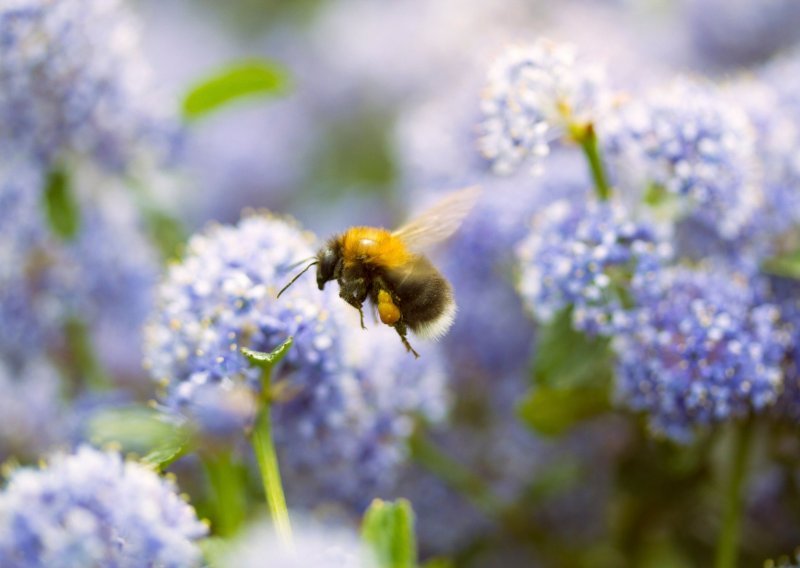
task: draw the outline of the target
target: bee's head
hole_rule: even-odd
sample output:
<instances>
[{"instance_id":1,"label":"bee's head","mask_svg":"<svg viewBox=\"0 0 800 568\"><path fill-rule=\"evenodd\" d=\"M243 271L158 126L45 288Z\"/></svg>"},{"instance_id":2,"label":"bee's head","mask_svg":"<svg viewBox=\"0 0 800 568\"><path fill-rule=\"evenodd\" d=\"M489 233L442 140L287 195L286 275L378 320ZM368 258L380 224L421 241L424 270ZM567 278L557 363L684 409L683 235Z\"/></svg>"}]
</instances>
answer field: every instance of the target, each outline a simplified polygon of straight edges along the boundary
<instances>
[{"instance_id":1,"label":"bee's head","mask_svg":"<svg viewBox=\"0 0 800 568\"><path fill-rule=\"evenodd\" d=\"M322 248L318 252L314 257L300 261L291 266L296 266L303 262L312 261L296 275L292 279L288 284L281 289L277 295L278 298L301 276L313 266L317 265L317 283L320 290L324 290L324 285L329 281L337 278L336 270L341 258L341 247L336 239L332 239Z\"/></svg>"},{"instance_id":2,"label":"bee's head","mask_svg":"<svg viewBox=\"0 0 800 568\"><path fill-rule=\"evenodd\" d=\"M320 290L323 290L326 283L335 279L335 273L336 267L341 257L339 250L335 247L327 245L319 251L317 255L317 283Z\"/></svg>"}]
</instances>

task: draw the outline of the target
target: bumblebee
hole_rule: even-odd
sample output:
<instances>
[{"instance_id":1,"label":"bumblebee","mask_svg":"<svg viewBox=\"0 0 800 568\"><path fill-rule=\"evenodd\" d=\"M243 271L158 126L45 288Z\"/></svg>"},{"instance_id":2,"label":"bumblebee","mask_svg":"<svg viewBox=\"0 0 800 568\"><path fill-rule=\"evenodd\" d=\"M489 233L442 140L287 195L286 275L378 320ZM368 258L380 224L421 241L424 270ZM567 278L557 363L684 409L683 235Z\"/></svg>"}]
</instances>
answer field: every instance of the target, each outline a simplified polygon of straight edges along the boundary
<instances>
[{"instance_id":1,"label":"bumblebee","mask_svg":"<svg viewBox=\"0 0 800 568\"><path fill-rule=\"evenodd\" d=\"M419 355L406 338L409 331L422 338L435 339L444 335L454 322L456 307L452 287L424 254L432 246L446 239L455 232L474 205L480 192L479 188L471 187L450 194L413 220L392 232L382 228L362 226L354 227L331 237L308 265L279 292L278 297L312 266L317 266L316 277L319 289L323 290L327 282L335 280L339 285L339 296L359 311L362 329L364 325L363 305L367 300L376 308L381 322L395 329L407 350L418 359Z\"/></svg>"}]
</instances>

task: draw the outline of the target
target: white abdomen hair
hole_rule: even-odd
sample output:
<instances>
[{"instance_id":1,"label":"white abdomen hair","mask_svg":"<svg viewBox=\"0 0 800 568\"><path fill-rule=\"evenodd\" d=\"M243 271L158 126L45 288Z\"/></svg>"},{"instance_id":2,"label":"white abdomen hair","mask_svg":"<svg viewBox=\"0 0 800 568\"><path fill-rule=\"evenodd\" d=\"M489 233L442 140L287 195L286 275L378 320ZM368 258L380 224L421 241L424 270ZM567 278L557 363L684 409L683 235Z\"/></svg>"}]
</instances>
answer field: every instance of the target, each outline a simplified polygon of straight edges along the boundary
<instances>
[{"instance_id":1,"label":"white abdomen hair","mask_svg":"<svg viewBox=\"0 0 800 568\"><path fill-rule=\"evenodd\" d=\"M447 301L442 312L435 318L429 321L419 324L412 330L415 335L421 338L426 339L437 340L444 336L453 325L457 311L457 304L451 296Z\"/></svg>"}]
</instances>

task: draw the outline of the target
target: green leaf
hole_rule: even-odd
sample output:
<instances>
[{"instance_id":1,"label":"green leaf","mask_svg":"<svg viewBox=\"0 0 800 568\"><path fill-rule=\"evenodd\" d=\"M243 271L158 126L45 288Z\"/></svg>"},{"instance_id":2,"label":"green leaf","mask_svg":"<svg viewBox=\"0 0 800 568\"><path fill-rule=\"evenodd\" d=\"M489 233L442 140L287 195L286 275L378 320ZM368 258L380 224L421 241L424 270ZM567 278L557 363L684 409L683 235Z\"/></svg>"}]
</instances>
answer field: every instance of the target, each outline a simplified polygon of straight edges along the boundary
<instances>
[{"instance_id":1,"label":"green leaf","mask_svg":"<svg viewBox=\"0 0 800 568\"><path fill-rule=\"evenodd\" d=\"M775 257L770 258L764 261L762 267L765 272L776 276L795 279L800 279L800 250L795 252Z\"/></svg>"},{"instance_id":2,"label":"green leaf","mask_svg":"<svg viewBox=\"0 0 800 568\"><path fill-rule=\"evenodd\" d=\"M293 343L293 337L290 337L272 351L268 353L253 350L246 348L241 348L241 352L248 360L252 366L258 367L266 371L270 371L287 354Z\"/></svg>"},{"instance_id":3,"label":"green leaf","mask_svg":"<svg viewBox=\"0 0 800 568\"><path fill-rule=\"evenodd\" d=\"M209 568L222 568L226 565L226 558L229 556L230 542L224 538L213 536L199 541L198 545Z\"/></svg>"},{"instance_id":4,"label":"green leaf","mask_svg":"<svg viewBox=\"0 0 800 568\"><path fill-rule=\"evenodd\" d=\"M141 461L159 469L165 467L188 451L190 436L184 427L159 411L139 406L127 407L101 411L89 421L89 440L95 445L101 446L110 444L118 445L123 453L133 452L144 456Z\"/></svg>"},{"instance_id":5,"label":"green leaf","mask_svg":"<svg viewBox=\"0 0 800 568\"><path fill-rule=\"evenodd\" d=\"M535 384L539 386L562 389L577 387L603 387L609 383L613 373L613 355L610 349L608 339L600 337L590 337L572 328L572 309L567 309L558 314L549 324L540 330L536 359L534 363L533 376Z\"/></svg>"},{"instance_id":6,"label":"green leaf","mask_svg":"<svg viewBox=\"0 0 800 568\"><path fill-rule=\"evenodd\" d=\"M438 557L429 560L422 565L422 568L455 568L454 562L448 558Z\"/></svg>"},{"instance_id":7,"label":"green leaf","mask_svg":"<svg viewBox=\"0 0 800 568\"><path fill-rule=\"evenodd\" d=\"M594 417L610 409L608 389L604 387L575 386L566 388L556 388L545 386L534 386L523 398L519 403L517 409L518 416L533 429L544 435L556 436L562 434L583 420Z\"/></svg>"},{"instance_id":8,"label":"green leaf","mask_svg":"<svg viewBox=\"0 0 800 568\"><path fill-rule=\"evenodd\" d=\"M187 239L187 232L180 220L168 213L153 208L145 210L144 213L148 228L164 260L168 260L179 257Z\"/></svg>"},{"instance_id":9,"label":"green leaf","mask_svg":"<svg viewBox=\"0 0 800 568\"><path fill-rule=\"evenodd\" d=\"M63 168L55 167L49 172L43 197L46 217L53 232L62 239L66 241L72 240L77 234L80 227L80 214L79 207L74 197L68 173Z\"/></svg>"},{"instance_id":10,"label":"green leaf","mask_svg":"<svg viewBox=\"0 0 800 568\"><path fill-rule=\"evenodd\" d=\"M545 499L563 494L571 489L581 482L582 466L574 457L567 457L548 465L540 472L526 489L525 494L527 500L533 503L538 503Z\"/></svg>"},{"instance_id":11,"label":"green leaf","mask_svg":"<svg viewBox=\"0 0 800 568\"><path fill-rule=\"evenodd\" d=\"M205 116L232 102L248 97L265 96L276 96L285 93L289 85L289 76L287 70L275 62L262 59L251 59L227 65L195 84L186 95L183 102L183 115L188 120L194 120Z\"/></svg>"},{"instance_id":12,"label":"green leaf","mask_svg":"<svg viewBox=\"0 0 800 568\"><path fill-rule=\"evenodd\" d=\"M82 381L93 390L98 391L107 390L112 387L112 383L96 354L90 332L86 324L78 318L72 317L67 319L64 326L64 333L66 340L66 345L70 358L70 365L77 374L76 381Z\"/></svg>"},{"instance_id":13,"label":"green leaf","mask_svg":"<svg viewBox=\"0 0 800 568\"><path fill-rule=\"evenodd\" d=\"M404 499L399 499L394 503L386 502L376 498L365 514L362 525L362 537L369 548L375 555L379 568L412 568L416 566L416 558L417 554L414 530L414 516L410 503Z\"/></svg>"}]
</instances>

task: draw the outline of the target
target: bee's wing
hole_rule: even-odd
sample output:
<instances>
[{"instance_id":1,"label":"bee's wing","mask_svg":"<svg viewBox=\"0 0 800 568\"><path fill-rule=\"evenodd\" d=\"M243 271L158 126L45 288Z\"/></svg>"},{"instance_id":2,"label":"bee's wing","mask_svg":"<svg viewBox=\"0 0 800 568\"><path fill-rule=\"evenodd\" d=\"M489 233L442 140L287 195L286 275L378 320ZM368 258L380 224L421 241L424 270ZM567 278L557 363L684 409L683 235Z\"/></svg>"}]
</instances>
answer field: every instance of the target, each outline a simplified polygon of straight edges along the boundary
<instances>
[{"instance_id":1,"label":"bee's wing","mask_svg":"<svg viewBox=\"0 0 800 568\"><path fill-rule=\"evenodd\" d=\"M451 236L458 228L474 206L481 192L480 187L472 186L453 192L392 233L396 237L400 238L411 250L421 251L427 249Z\"/></svg>"}]
</instances>

